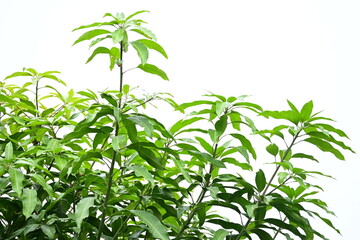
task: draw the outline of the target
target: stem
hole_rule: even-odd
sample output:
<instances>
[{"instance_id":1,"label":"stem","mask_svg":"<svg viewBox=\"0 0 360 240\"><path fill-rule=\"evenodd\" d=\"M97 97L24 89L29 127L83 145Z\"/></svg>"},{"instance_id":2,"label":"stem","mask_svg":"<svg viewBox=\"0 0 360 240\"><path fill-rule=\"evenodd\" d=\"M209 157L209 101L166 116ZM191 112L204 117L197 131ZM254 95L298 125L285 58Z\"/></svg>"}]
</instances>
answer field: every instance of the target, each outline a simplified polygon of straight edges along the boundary
<instances>
[{"instance_id":1,"label":"stem","mask_svg":"<svg viewBox=\"0 0 360 240\"><path fill-rule=\"evenodd\" d=\"M278 164L274 172L266 186L262 194L264 196L265 196L271 184L278 172L281 166L279 165ZM285 158L286 158L295 142L299 135L301 131L301 129L300 129L297 134L293 137L293 139L291 143L287 149L282 159L281 158L281 162L283 162Z\"/></svg>"},{"instance_id":2,"label":"stem","mask_svg":"<svg viewBox=\"0 0 360 240\"><path fill-rule=\"evenodd\" d=\"M39 87L38 89L39 81L41 79L37 79L35 86L35 101L37 113L36 111L36 117L39 117L39 104L38 97L38 93Z\"/></svg>"},{"instance_id":3,"label":"stem","mask_svg":"<svg viewBox=\"0 0 360 240\"><path fill-rule=\"evenodd\" d=\"M236 238L235 240L239 240L246 231L246 229L251 222L251 218L249 218L245 225L243 227L239 234Z\"/></svg>"},{"instance_id":4,"label":"stem","mask_svg":"<svg viewBox=\"0 0 360 240\"><path fill-rule=\"evenodd\" d=\"M104 202L104 206L97 236L96 240L100 240L103 230L105 222L106 214L108 207L109 198L110 198L111 189L113 182L113 175L117 156L117 152L115 151L114 150L112 157L110 169L109 168L108 181L107 188ZM119 65L120 71L119 75L120 79L119 78L120 85L119 90L120 94L122 93L123 83L123 66L122 62L123 58L123 42L120 42L120 60L121 64ZM117 122L116 121L115 136L118 136L119 128L119 123ZM121 108L122 102L122 96L120 96L118 103L118 107Z\"/></svg>"},{"instance_id":5,"label":"stem","mask_svg":"<svg viewBox=\"0 0 360 240\"><path fill-rule=\"evenodd\" d=\"M210 179L204 183L204 184L193 209L190 213L188 218L176 236L175 239L179 238L184 232L187 228L193 218L198 210L197 204L198 206L203 200L204 199L209 186L211 185ZM214 149L212 156L214 158L215 158L218 146L218 143L216 143ZM209 174L211 175L212 172L214 168L213 164L211 164L210 167Z\"/></svg>"}]
</instances>

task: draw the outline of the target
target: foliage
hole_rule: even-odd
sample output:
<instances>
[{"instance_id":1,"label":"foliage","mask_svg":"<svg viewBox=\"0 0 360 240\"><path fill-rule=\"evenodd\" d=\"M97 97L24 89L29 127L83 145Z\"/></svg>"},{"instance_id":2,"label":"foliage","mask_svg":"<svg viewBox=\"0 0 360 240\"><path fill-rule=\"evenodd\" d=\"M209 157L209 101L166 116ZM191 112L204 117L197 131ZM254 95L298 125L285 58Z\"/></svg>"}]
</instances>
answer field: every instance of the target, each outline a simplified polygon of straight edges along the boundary
<instances>
[{"instance_id":1,"label":"foliage","mask_svg":"<svg viewBox=\"0 0 360 240\"><path fill-rule=\"evenodd\" d=\"M166 52L156 41L155 35L143 26L145 21L133 17L147 11L139 11L127 17L123 14L105 14L110 20L79 27L74 30L92 29L82 34L73 44L91 40L90 48L110 38L115 46L96 48L86 62L90 62L97 54L108 54L111 68L119 67L120 88L99 93L90 90L61 92L60 86L65 84L58 76L59 72L51 71L40 73L29 67L6 77L0 89L0 239L215 239L252 239L254 235L261 239L274 239L282 235L287 239L327 239L313 226L311 218L322 221L335 231L339 232L324 214L333 215L325 203L316 197L322 188L314 183L313 176L328 176L320 172L299 168L305 160L319 161L306 150L312 145L321 151L330 153L336 158L344 161L343 150L353 151L340 138L347 138L345 133L331 125L332 120L313 112L313 102L309 101L299 110L288 100L290 110L280 111L265 111L258 105L247 101L247 96L227 97L211 93L205 95L203 99L179 105L165 93L139 97L129 85L123 85L124 57L130 46L135 49L140 61L138 68L167 80L167 74L155 65L148 64L149 50L154 50L167 58ZM146 105L157 100L167 102L176 110L189 113L168 128L145 111ZM254 123L259 118L272 118L271 123L279 122L269 129L259 129ZM267 142L260 158L274 167L258 169L254 167L263 142ZM15 76L30 79L21 86L10 83ZM134 33L144 38L129 41L129 33ZM60 85L45 85L49 79Z\"/></svg>"}]
</instances>

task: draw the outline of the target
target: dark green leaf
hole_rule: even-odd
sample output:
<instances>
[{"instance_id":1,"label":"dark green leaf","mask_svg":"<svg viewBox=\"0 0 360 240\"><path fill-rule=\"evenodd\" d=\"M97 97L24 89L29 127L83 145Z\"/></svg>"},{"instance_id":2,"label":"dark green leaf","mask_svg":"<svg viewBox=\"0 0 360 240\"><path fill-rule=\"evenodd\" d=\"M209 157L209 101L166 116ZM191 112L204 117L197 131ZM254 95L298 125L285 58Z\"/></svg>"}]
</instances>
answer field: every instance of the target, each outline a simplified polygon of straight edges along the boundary
<instances>
[{"instance_id":1,"label":"dark green leaf","mask_svg":"<svg viewBox=\"0 0 360 240\"><path fill-rule=\"evenodd\" d=\"M256 173L256 177L255 179L257 188L260 193L265 187L267 182L266 183L266 178L264 173L261 169Z\"/></svg>"},{"instance_id":2,"label":"dark green leaf","mask_svg":"<svg viewBox=\"0 0 360 240\"><path fill-rule=\"evenodd\" d=\"M140 220L146 224L149 228L150 233L156 238L158 238L162 240L170 240L169 235L168 237L167 231L163 224L160 222L158 218L157 218L152 214L148 212L141 210L130 210L130 212L131 212L138 217L139 217Z\"/></svg>"}]
</instances>

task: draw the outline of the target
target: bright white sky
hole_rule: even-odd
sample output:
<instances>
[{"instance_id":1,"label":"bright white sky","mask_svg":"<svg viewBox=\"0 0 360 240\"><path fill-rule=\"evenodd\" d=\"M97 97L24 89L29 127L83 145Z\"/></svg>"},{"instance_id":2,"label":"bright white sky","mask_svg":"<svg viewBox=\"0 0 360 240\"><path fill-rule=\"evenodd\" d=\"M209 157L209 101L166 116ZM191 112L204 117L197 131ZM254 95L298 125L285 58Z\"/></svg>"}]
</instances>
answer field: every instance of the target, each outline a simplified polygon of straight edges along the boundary
<instances>
[{"instance_id":1,"label":"bright white sky","mask_svg":"<svg viewBox=\"0 0 360 240\"><path fill-rule=\"evenodd\" d=\"M13 0L0 2L0 79L25 67L32 67L40 71L57 70L63 73L61 77L72 87L79 90L85 87L97 90L116 87L116 71L109 73L107 58L99 57L87 65L83 64L91 52L87 50L87 43L81 44L71 47L72 43L80 36L80 32L70 33L73 28L101 20L105 12L124 12L128 14L142 9L151 10L150 14L142 15L149 23L148 27L155 33L169 55L168 62L155 57L148 62L156 64L165 70L170 78L168 83L156 77L148 76L144 79L134 71L131 76L131 86L139 85L148 91L164 91L171 92L179 102L192 100L209 91L224 95L253 95L252 101L259 103L265 108L280 110L286 108L286 98L299 105L314 99L316 111L326 109L324 114L338 120L337 127L344 129L352 139L351 146L360 153L359 95L360 61L360 0L304 0L300 1L284 0L243 1L237 0L212 1L196 0L169 1L165 0L100 1L78 0L74 1L54 0ZM324 180L318 184L325 186L324 199L339 216L334 221L344 234L342 238L330 231L328 235L331 240L338 239L353 240L358 238L358 216L360 212L359 188L360 176L358 172L360 168L359 156L347 154L347 162L341 162L331 159L324 159L320 166L320 170L336 177L337 181Z\"/></svg>"}]
</instances>

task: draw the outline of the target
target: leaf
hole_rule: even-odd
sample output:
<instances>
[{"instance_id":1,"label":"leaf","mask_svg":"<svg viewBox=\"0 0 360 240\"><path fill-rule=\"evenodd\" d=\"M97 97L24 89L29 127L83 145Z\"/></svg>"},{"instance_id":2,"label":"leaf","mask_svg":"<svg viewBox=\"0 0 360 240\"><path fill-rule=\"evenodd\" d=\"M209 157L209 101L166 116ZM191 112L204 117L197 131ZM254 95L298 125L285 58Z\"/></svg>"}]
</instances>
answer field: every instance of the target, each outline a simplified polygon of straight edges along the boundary
<instances>
[{"instance_id":1,"label":"leaf","mask_svg":"<svg viewBox=\"0 0 360 240\"><path fill-rule=\"evenodd\" d=\"M276 144L272 143L273 144L268 145L266 148L267 151L274 156L276 156L279 150L278 146Z\"/></svg>"},{"instance_id":2,"label":"leaf","mask_svg":"<svg viewBox=\"0 0 360 240\"><path fill-rule=\"evenodd\" d=\"M217 137L220 137L225 131L227 127L227 115L224 115L220 117L220 118L215 124L216 133Z\"/></svg>"},{"instance_id":3,"label":"leaf","mask_svg":"<svg viewBox=\"0 0 360 240\"><path fill-rule=\"evenodd\" d=\"M26 219L30 217L36 206L38 200L37 198L37 194L36 190L30 189L24 189L22 195L21 195L23 210L22 208L23 215L24 215Z\"/></svg>"},{"instance_id":4,"label":"leaf","mask_svg":"<svg viewBox=\"0 0 360 240\"><path fill-rule=\"evenodd\" d=\"M160 163L160 159L156 157L153 151L147 148L141 146L137 143L134 143L128 146L129 149L133 149L137 151L141 158L143 158L147 163L155 168L162 170L165 170L164 165L163 167Z\"/></svg>"},{"instance_id":5,"label":"leaf","mask_svg":"<svg viewBox=\"0 0 360 240\"><path fill-rule=\"evenodd\" d=\"M158 52L163 55L167 60L168 58L168 56L162 46L160 45L154 41L147 39L140 39L136 41L143 43L147 48L152 49Z\"/></svg>"},{"instance_id":6,"label":"leaf","mask_svg":"<svg viewBox=\"0 0 360 240\"><path fill-rule=\"evenodd\" d=\"M175 164L175 165L180 171L185 179L188 183L192 184L192 180L188 172L184 167L185 164L184 163L182 160L179 160L175 158L172 158Z\"/></svg>"},{"instance_id":7,"label":"leaf","mask_svg":"<svg viewBox=\"0 0 360 240\"><path fill-rule=\"evenodd\" d=\"M55 237L55 235L56 231L55 226L44 225L40 225L42 226L40 227L44 234L51 239L54 239Z\"/></svg>"},{"instance_id":8,"label":"leaf","mask_svg":"<svg viewBox=\"0 0 360 240\"><path fill-rule=\"evenodd\" d=\"M131 14L127 17L125 18L125 22L132 18L133 17L137 15L145 12L150 12L147 10L141 10L136 12L132 14Z\"/></svg>"},{"instance_id":9,"label":"leaf","mask_svg":"<svg viewBox=\"0 0 360 240\"><path fill-rule=\"evenodd\" d=\"M329 152L333 154L336 157L341 160L343 160L345 159L341 152L333 147L331 144L325 141L321 140L317 138L306 138L308 139L304 139L304 141L308 142L314 145L320 149L321 150L325 152Z\"/></svg>"},{"instance_id":10,"label":"leaf","mask_svg":"<svg viewBox=\"0 0 360 240\"><path fill-rule=\"evenodd\" d=\"M270 234L265 231L261 229L255 228L256 229L252 229L251 232L256 234L259 238L259 239L264 240L273 240L272 236Z\"/></svg>"},{"instance_id":11,"label":"leaf","mask_svg":"<svg viewBox=\"0 0 360 240\"><path fill-rule=\"evenodd\" d=\"M92 54L87 60L86 63L88 63L98 54L110 54L110 50L108 48L104 47L99 47L95 49Z\"/></svg>"},{"instance_id":12,"label":"leaf","mask_svg":"<svg viewBox=\"0 0 360 240\"><path fill-rule=\"evenodd\" d=\"M145 178L147 180L150 182L152 187L155 185L154 180L152 176L148 170L144 166L138 165L133 165L135 166L130 166L129 169L134 171L136 175L136 176Z\"/></svg>"},{"instance_id":13,"label":"leaf","mask_svg":"<svg viewBox=\"0 0 360 240\"><path fill-rule=\"evenodd\" d=\"M149 120L146 117L137 115L134 115L127 118L127 119L139 125L144 128L145 132L148 136L152 138L154 130L153 126Z\"/></svg>"},{"instance_id":14,"label":"leaf","mask_svg":"<svg viewBox=\"0 0 360 240\"><path fill-rule=\"evenodd\" d=\"M23 186L24 174L20 171L22 170L16 169L11 167L9 170L10 179L12 184L11 183L12 189L19 195L17 196L21 196L23 188Z\"/></svg>"},{"instance_id":15,"label":"leaf","mask_svg":"<svg viewBox=\"0 0 360 240\"><path fill-rule=\"evenodd\" d=\"M257 187L259 192L260 192L265 188L266 184L266 178L264 172L260 169L256 174L256 179L255 177L256 185Z\"/></svg>"},{"instance_id":16,"label":"leaf","mask_svg":"<svg viewBox=\"0 0 360 240\"><path fill-rule=\"evenodd\" d=\"M134 25L135 28L134 28L130 30L140 34L149 39L152 39L156 41L156 37L154 33L153 33L148 29L144 27L138 25Z\"/></svg>"},{"instance_id":17,"label":"leaf","mask_svg":"<svg viewBox=\"0 0 360 240\"><path fill-rule=\"evenodd\" d=\"M8 142L5 147L5 158L6 160L10 160L13 159L13 147L12 142Z\"/></svg>"},{"instance_id":18,"label":"leaf","mask_svg":"<svg viewBox=\"0 0 360 240\"><path fill-rule=\"evenodd\" d=\"M298 114L299 114L299 111L298 110L293 103L288 100L287 101L288 104L292 110L293 111Z\"/></svg>"},{"instance_id":19,"label":"leaf","mask_svg":"<svg viewBox=\"0 0 360 240\"><path fill-rule=\"evenodd\" d=\"M254 159L256 159L256 153L253 147L252 146L251 142L244 136L240 134L229 134L233 137L239 140L244 147L251 153Z\"/></svg>"},{"instance_id":20,"label":"leaf","mask_svg":"<svg viewBox=\"0 0 360 240\"><path fill-rule=\"evenodd\" d=\"M304 105L301 110L300 115L301 121L303 122L307 121L310 117L313 109L313 103L314 102L310 101Z\"/></svg>"},{"instance_id":21,"label":"leaf","mask_svg":"<svg viewBox=\"0 0 360 240\"><path fill-rule=\"evenodd\" d=\"M87 40L89 40L99 35L110 33L111 33L110 31L103 29L94 29L96 30L91 30L87 32L86 32L77 39L73 44L74 45L80 42Z\"/></svg>"},{"instance_id":22,"label":"leaf","mask_svg":"<svg viewBox=\"0 0 360 240\"><path fill-rule=\"evenodd\" d=\"M170 240L169 235L168 237L167 231L165 227L160 221L159 219L152 214L148 212L141 210L131 210L129 211L138 217L139 217L140 221L144 222L149 228L150 233L154 236L152 237L158 238L162 240Z\"/></svg>"},{"instance_id":23,"label":"leaf","mask_svg":"<svg viewBox=\"0 0 360 240\"><path fill-rule=\"evenodd\" d=\"M159 76L160 77L165 80L169 80L168 77L164 71L160 69L156 66L151 64L145 64L143 65L138 65L140 66L136 67L148 73L154 74Z\"/></svg>"},{"instance_id":24,"label":"leaf","mask_svg":"<svg viewBox=\"0 0 360 240\"><path fill-rule=\"evenodd\" d=\"M218 229L214 234L212 238L212 240L224 240L226 236L230 233L229 231L222 229Z\"/></svg>"},{"instance_id":25,"label":"leaf","mask_svg":"<svg viewBox=\"0 0 360 240\"><path fill-rule=\"evenodd\" d=\"M75 220L77 227L78 227L77 232L80 232L81 228L81 223L82 225L83 220L89 216L89 208L93 206L94 206L94 197L88 197L81 199L76 206L75 214L69 216L74 220Z\"/></svg>"},{"instance_id":26,"label":"leaf","mask_svg":"<svg viewBox=\"0 0 360 240\"><path fill-rule=\"evenodd\" d=\"M88 25L84 25L74 29L71 31L74 31L87 28L93 27L97 27L105 25L113 25L117 23L114 21L110 21L112 22L96 22Z\"/></svg>"},{"instance_id":27,"label":"leaf","mask_svg":"<svg viewBox=\"0 0 360 240\"><path fill-rule=\"evenodd\" d=\"M52 188L46 181L42 175L36 174L29 174L33 179L35 183L40 184L43 188L48 194L51 198L55 197L55 196L54 192Z\"/></svg>"},{"instance_id":28,"label":"leaf","mask_svg":"<svg viewBox=\"0 0 360 240\"><path fill-rule=\"evenodd\" d=\"M205 119L201 117L195 117L188 119L184 120L180 120L173 125L170 129L170 130L173 134L177 132L186 126L190 125L191 124L200 120Z\"/></svg>"},{"instance_id":29,"label":"leaf","mask_svg":"<svg viewBox=\"0 0 360 240\"><path fill-rule=\"evenodd\" d=\"M149 54L148 51L147 47L142 43L138 41L132 41L131 44L137 52L138 55L141 61L141 64L144 66L146 63L148 59Z\"/></svg>"},{"instance_id":30,"label":"leaf","mask_svg":"<svg viewBox=\"0 0 360 240\"><path fill-rule=\"evenodd\" d=\"M112 39L114 44L116 44L120 42L124 39L125 33L125 29L121 27L122 28L120 28L116 30L112 33Z\"/></svg>"},{"instance_id":31,"label":"leaf","mask_svg":"<svg viewBox=\"0 0 360 240\"><path fill-rule=\"evenodd\" d=\"M15 77L22 76L31 76L33 75L27 72L16 72L14 73L13 73L5 78L4 80Z\"/></svg>"}]
</instances>

